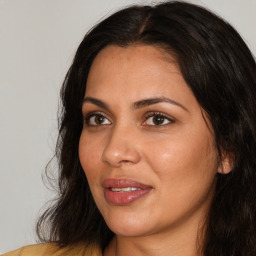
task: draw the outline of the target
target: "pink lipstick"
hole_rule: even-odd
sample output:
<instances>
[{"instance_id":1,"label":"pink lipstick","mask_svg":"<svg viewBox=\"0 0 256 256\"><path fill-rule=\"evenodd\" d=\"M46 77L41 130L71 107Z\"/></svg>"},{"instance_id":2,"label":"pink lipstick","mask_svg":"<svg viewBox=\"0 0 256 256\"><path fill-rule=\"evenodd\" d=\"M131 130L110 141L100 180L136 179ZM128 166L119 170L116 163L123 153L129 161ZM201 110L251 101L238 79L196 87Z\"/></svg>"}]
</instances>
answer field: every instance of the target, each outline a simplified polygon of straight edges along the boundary
<instances>
[{"instance_id":1,"label":"pink lipstick","mask_svg":"<svg viewBox=\"0 0 256 256\"><path fill-rule=\"evenodd\" d=\"M126 205L131 203L141 198L149 193L152 189L152 187L144 184L139 183L135 181L127 179L107 179L103 181L103 186L105 190L105 197L108 203L112 204L113 205Z\"/></svg>"}]
</instances>

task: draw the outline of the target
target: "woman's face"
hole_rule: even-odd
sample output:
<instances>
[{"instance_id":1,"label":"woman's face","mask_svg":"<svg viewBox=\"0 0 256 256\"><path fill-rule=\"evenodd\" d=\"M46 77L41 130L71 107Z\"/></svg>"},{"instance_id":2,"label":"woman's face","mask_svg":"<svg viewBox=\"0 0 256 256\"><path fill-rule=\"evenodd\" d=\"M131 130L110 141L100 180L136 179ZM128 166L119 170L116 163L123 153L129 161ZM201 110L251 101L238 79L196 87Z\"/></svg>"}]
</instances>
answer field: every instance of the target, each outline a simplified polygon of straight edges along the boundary
<instances>
[{"instance_id":1,"label":"woman's face","mask_svg":"<svg viewBox=\"0 0 256 256\"><path fill-rule=\"evenodd\" d=\"M203 112L195 97L181 75L178 65L166 54L154 47L141 45L125 47L109 46L102 50L95 59L89 73L83 106L84 126L80 139L79 150L80 161L87 177L94 199L107 224L114 233L123 236L142 236L164 232L171 231L178 227L198 226L199 222L203 220L209 207L215 187L215 178L218 167L217 154L213 135L203 116Z\"/></svg>"}]
</instances>

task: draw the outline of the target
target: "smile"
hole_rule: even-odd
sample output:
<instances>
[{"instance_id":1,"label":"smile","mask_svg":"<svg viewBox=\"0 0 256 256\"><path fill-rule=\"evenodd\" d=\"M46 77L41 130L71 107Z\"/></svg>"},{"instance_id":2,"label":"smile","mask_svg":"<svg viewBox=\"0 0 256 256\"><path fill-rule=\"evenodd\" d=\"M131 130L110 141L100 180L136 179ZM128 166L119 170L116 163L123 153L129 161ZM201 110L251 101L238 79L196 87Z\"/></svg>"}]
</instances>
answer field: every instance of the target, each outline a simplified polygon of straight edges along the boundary
<instances>
[{"instance_id":1,"label":"smile","mask_svg":"<svg viewBox=\"0 0 256 256\"><path fill-rule=\"evenodd\" d=\"M132 187L127 187L125 188L110 188L111 191L118 192L129 192L134 191L141 190L143 189Z\"/></svg>"},{"instance_id":2,"label":"smile","mask_svg":"<svg viewBox=\"0 0 256 256\"><path fill-rule=\"evenodd\" d=\"M152 187L132 180L126 179L108 179L103 182L104 192L104 196L107 202L112 205L121 206L128 205L147 195L152 189Z\"/></svg>"}]
</instances>

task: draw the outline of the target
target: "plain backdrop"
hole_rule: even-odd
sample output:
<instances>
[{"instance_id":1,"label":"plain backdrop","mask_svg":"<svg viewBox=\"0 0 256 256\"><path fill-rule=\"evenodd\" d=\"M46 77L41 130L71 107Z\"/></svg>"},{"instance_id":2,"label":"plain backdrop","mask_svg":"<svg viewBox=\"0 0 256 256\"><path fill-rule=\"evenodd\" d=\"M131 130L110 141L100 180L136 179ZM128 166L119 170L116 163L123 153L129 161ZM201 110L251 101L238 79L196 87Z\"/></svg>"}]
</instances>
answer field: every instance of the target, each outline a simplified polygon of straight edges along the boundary
<instances>
[{"instance_id":1,"label":"plain backdrop","mask_svg":"<svg viewBox=\"0 0 256 256\"><path fill-rule=\"evenodd\" d=\"M57 114L59 91L64 77L79 43L88 29L101 19L116 10L133 3L150 3L154 1L124 0L0 0L0 137L0 254L5 252L29 244L36 242L35 227L35 222L45 203L54 196L54 192L47 189L42 180L45 166L52 156L55 146L57 131ZM256 54L256 35L255 31L256 23L256 0L197 0L191 2L201 4L216 12L233 24L243 37L254 54Z\"/></svg>"}]
</instances>

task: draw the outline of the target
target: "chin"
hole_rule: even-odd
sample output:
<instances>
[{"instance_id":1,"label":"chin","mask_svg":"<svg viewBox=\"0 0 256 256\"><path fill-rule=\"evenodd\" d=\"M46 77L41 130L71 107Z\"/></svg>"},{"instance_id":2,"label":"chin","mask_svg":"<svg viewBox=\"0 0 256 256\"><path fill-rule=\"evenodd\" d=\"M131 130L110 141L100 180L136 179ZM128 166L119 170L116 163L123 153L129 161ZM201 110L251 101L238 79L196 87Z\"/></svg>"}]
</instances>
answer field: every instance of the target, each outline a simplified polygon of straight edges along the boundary
<instances>
[{"instance_id":1,"label":"chin","mask_svg":"<svg viewBox=\"0 0 256 256\"><path fill-rule=\"evenodd\" d=\"M114 232L117 236L128 237L136 237L143 236L149 233L148 230L145 230L145 224L143 228L142 225L140 227L136 225L130 225L124 224L126 225L113 225L108 227L112 230L113 234Z\"/></svg>"},{"instance_id":2,"label":"chin","mask_svg":"<svg viewBox=\"0 0 256 256\"><path fill-rule=\"evenodd\" d=\"M146 216L139 218L134 214L130 215L132 216L128 216L125 214L122 215L113 215L113 218L109 218L105 219L106 222L108 226L116 235L121 236L129 236L131 237L142 236L146 234L150 233L151 228L148 223L152 223L152 220L147 218Z\"/></svg>"}]
</instances>

